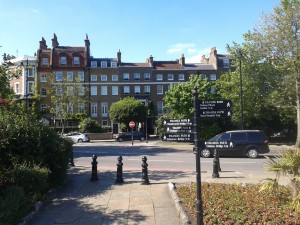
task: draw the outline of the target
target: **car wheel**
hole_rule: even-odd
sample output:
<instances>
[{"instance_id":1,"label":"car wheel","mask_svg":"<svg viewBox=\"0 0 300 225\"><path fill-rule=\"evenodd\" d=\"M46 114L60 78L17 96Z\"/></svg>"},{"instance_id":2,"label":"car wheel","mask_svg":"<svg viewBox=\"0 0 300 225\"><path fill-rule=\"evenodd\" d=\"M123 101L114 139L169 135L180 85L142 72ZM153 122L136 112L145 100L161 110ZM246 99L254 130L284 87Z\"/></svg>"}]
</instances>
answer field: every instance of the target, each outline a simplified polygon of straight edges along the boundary
<instances>
[{"instance_id":1,"label":"car wheel","mask_svg":"<svg viewBox=\"0 0 300 225\"><path fill-rule=\"evenodd\" d=\"M144 141L145 139L145 137L141 137L140 140L140 141Z\"/></svg>"},{"instance_id":2,"label":"car wheel","mask_svg":"<svg viewBox=\"0 0 300 225\"><path fill-rule=\"evenodd\" d=\"M79 144L80 143L84 141L82 139L78 139Z\"/></svg>"},{"instance_id":3,"label":"car wheel","mask_svg":"<svg viewBox=\"0 0 300 225\"><path fill-rule=\"evenodd\" d=\"M249 158L257 158L258 156L258 151L254 148L252 148L248 150L247 155Z\"/></svg>"},{"instance_id":4,"label":"car wheel","mask_svg":"<svg viewBox=\"0 0 300 225\"><path fill-rule=\"evenodd\" d=\"M118 138L118 141L121 142L123 141L123 138Z\"/></svg>"},{"instance_id":5,"label":"car wheel","mask_svg":"<svg viewBox=\"0 0 300 225\"><path fill-rule=\"evenodd\" d=\"M208 149L202 149L201 152L201 156L205 158L208 158L212 156L210 155L212 155L210 150Z\"/></svg>"}]
</instances>

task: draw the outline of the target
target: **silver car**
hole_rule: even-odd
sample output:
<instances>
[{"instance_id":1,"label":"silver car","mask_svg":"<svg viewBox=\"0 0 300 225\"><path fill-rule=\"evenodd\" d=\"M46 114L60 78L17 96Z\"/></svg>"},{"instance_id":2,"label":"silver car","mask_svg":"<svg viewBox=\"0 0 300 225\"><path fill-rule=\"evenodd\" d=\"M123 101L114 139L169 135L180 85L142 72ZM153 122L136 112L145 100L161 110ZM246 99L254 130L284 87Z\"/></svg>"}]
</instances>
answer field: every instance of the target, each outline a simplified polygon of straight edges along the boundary
<instances>
[{"instance_id":1,"label":"silver car","mask_svg":"<svg viewBox=\"0 0 300 225\"><path fill-rule=\"evenodd\" d=\"M71 133L70 133L63 135L65 138L69 138L73 140L75 143L78 142L90 142L90 140L87 134L85 134L77 132L73 132Z\"/></svg>"}]
</instances>

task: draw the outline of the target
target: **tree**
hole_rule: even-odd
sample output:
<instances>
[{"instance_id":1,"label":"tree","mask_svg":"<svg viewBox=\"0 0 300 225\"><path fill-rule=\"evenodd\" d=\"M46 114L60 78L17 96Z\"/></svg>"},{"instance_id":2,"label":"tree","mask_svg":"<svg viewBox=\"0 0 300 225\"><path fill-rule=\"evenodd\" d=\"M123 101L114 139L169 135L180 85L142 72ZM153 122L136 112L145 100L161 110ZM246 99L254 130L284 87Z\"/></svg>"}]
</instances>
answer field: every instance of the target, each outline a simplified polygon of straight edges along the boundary
<instances>
[{"instance_id":1,"label":"tree","mask_svg":"<svg viewBox=\"0 0 300 225\"><path fill-rule=\"evenodd\" d=\"M82 117L82 113L86 113L86 109L85 105L87 101L85 93L87 89L81 82L79 78L75 77L75 80L72 74L65 76L62 75L62 78L58 77L58 74L54 74L50 77L51 87L51 100L52 104L50 108L50 112L55 115L57 119L61 121L62 129L62 133L64 133L65 124L67 120L72 118L76 118L75 111L77 111Z\"/></svg>"},{"instance_id":2,"label":"tree","mask_svg":"<svg viewBox=\"0 0 300 225\"><path fill-rule=\"evenodd\" d=\"M278 79L281 85L282 96L287 100L284 101L293 101L293 104L297 111L297 137L295 145L296 147L300 147L300 75L300 0L282 0L279 6L274 8L274 12L272 13L263 15L262 22L251 33L250 31L244 35L247 44L253 48L264 60L270 59L274 59L274 65L282 71L284 71L282 78Z\"/></svg>"},{"instance_id":3,"label":"tree","mask_svg":"<svg viewBox=\"0 0 300 225\"><path fill-rule=\"evenodd\" d=\"M129 128L129 123L130 121L139 122L145 122L146 118L147 108L142 102L132 97L127 97L119 101L112 104L109 110L110 119L116 122L122 123L126 125L127 128Z\"/></svg>"},{"instance_id":4,"label":"tree","mask_svg":"<svg viewBox=\"0 0 300 225\"><path fill-rule=\"evenodd\" d=\"M5 61L4 63L0 65L0 98L7 99L8 99L12 98L14 93L12 88L10 86L10 79L15 76L19 76L18 75L20 71L18 67L12 70L11 67L14 65Z\"/></svg>"}]
</instances>

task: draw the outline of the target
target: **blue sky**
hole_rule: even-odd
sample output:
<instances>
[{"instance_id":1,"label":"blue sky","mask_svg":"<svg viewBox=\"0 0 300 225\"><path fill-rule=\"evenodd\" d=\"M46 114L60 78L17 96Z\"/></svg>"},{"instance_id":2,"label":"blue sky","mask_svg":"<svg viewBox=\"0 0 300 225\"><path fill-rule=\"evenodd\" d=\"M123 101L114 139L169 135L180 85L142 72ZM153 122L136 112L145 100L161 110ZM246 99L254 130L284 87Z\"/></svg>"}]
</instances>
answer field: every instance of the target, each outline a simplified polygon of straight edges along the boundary
<instances>
[{"instance_id":1,"label":"blue sky","mask_svg":"<svg viewBox=\"0 0 300 225\"><path fill-rule=\"evenodd\" d=\"M45 37L49 48L55 32L60 45L71 46L84 46L85 35L88 34L91 45L91 52L94 57L116 57L118 49L122 52L122 62L143 62L151 55L157 60L177 60L183 52L188 62L199 62L201 55L208 55L211 47L216 47L219 53L226 53L226 45L233 42L242 43L244 33L253 29L258 22L262 13L269 13L273 11L273 7L280 4L280 0L185 0L113 0L92 0L88 1L80 0L54 0L50 1L30 0L16 0L12 2L7 0L0 0L0 19L1 23L0 42L0 54L6 53L20 56L27 55L32 55L38 50L40 38Z\"/></svg>"}]
</instances>

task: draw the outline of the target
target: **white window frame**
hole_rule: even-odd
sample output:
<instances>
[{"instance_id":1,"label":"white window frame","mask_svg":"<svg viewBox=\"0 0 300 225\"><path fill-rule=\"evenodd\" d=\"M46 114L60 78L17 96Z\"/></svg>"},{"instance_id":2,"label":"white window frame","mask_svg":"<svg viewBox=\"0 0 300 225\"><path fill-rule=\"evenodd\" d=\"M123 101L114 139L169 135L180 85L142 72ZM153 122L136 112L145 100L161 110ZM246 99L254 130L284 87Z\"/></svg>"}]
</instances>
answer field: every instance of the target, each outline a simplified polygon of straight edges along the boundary
<instances>
[{"instance_id":1,"label":"white window frame","mask_svg":"<svg viewBox=\"0 0 300 225\"><path fill-rule=\"evenodd\" d=\"M168 77L169 82L170 80L174 80L174 74L169 74L167 75Z\"/></svg>"},{"instance_id":2,"label":"white window frame","mask_svg":"<svg viewBox=\"0 0 300 225\"><path fill-rule=\"evenodd\" d=\"M113 74L112 77L112 81L118 81L118 75L117 74Z\"/></svg>"},{"instance_id":3,"label":"white window frame","mask_svg":"<svg viewBox=\"0 0 300 225\"><path fill-rule=\"evenodd\" d=\"M97 102L91 102L91 116L92 118L96 118L97 116Z\"/></svg>"},{"instance_id":4,"label":"white window frame","mask_svg":"<svg viewBox=\"0 0 300 225\"><path fill-rule=\"evenodd\" d=\"M67 65L67 57L65 56L60 56L60 65Z\"/></svg>"},{"instance_id":5,"label":"white window frame","mask_svg":"<svg viewBox=\"0 0 300 225\"><path fill-rule=\"evenodd\" d=\"M107 61L101 61L101 67L103 68L107 68Z\"/></svg>"},{"instance_id":6,"label":"white window frame","mask_svg":"<svg viewBox=\"0 0 300 225\"><path fill-rule=\"evenodd\" d=\"M73 61L74 66L75 65L79 65L80 64L79 57L80 56L74 56Z\"/></svg>"},{"instance_id":7,"label":"white window frame","mask_svg":"<svg viewBox=\"0 0 300 225\"><path fill-rule=\"evenodd\" d=\"M141 90L140 86L134 86L134 94L139 94L137 95L141 94Z\"/></svg>"},{"instance_id":8,"label":"white window frame","mask_svg":"<svg viewBox=\"0 0 300 225\"><path fill-rule=\"evenodd\" d=\"M78 113L85 113L85 103L81 102L79 103L78 104Z\"/></svg>"},{"instance_id":9,"label":"white window frame","mask_svg":"<svg viewBox=\"0 0 300 225\"><path fill-rule=\"evenodd\" d=\"M56 96L61 96L63 91L62 88L62 87L63 86L60 85L56 86Z\"/></svg>"},{"instance_id":10,"label":"white window frame","mask_svg":"<svg viewBox=\"0 0 300 225\"><path fill-rule=\"evenodd\" d=\"M47 74L43 74L45 73L41 74L40 78L40 82L47 82Z\"/></svg>"},{"instance_id":11,"label":"white window frame","mask_svg":"<svg viewBox=\"0 0 300 225\"><path fill-rule=\"evenodd\" d=\"M46 97L47 95L47 89L44 87L42 87L41 90L41 95L42 97Z\"/></svg>"},{"instance_id":12,"label":"white window frame","mask_svg":"<svg viewBox=\"0 0 300 225\"><path fill-rule=\"evenodd\" d=\"M130 74L128 73L124 73L123 76L123 80L130 80Z\"/></svg>"},{"instance_id":13,"label":"white window frame","mask_svg":"<svg viewBox=\"0 0 300 225\"><path fill-rule=\"evenodd\" d=\"M34 93L34 81L28 81L27 93L32 94Z\"/></svg>"},{"instance_id":14,"label":"white window frame","mask_svg":"<svg viewBox=\"0 0 300 225\"><path fill-rule=\"evenodd\" d=\"M73 104L67 104L67 114L73 114L74 112Z\"/></svg>"},{"instance_id":15,"label":"white window frame","mask_svg":"<svg viewBox=\"0 0 300 225\"><path fill-rule=\"evenodd\" d=\"M163 95L163 85L157 85L157 95Z\"/></svg>"},{"instance_id":16,"label":"white window frame","mask_svg":"<svg viewBox=\"0 0 300 225\"><path fill-rule=\"evenodd\" d=\"M156 80L159 81L163 80L163 75L161 74L156 74Z\"/></svg>"},{"instance_id":17,"label":"white window frame","mask_svg":"<svg viewBox=\"0 0 300 225\"><path fill-rule=\"evenodd\" d=\"M112 86L112 95L114 96L118 96L118 92L119 88L118 86Z\"/></svg>"},{"instance_id":18,"label":"white window frame","mask_svg":"<svg viewBox=\"0 0 300 225\"><path fill-rule=\"evenodd\" d=\"M34 77L34 67L31 65L30 64L26 70L27 77ZM28 74L27 72L28 69Z\"/></svg>"},{"instance_id":19,"label":"white window frame","mask_svg":"<svg viewBox=\"0 0 300 225\"><path fill-rule=\"evenodd\" d=\"M101 105L101 117L105 117L104 118L108 117L108 103L106 102L102 102Z\"/></svg>"},{"instance_id":20,"label":"white window frame","mask_svg":"<svg viewBox=\"0 0 300 225\"><path fill-rule=\"evenodd\" d=\"M80 96L84 96L85 94L85 87L83 86L79 86L78 91L78 95Z\"/></svg>"},{"instance_id":21,"label":"white window frame","mask_svg":"<svg viewBox=\"0 0 300 225\"><path fill-rule=\"evenodd\" d=\"M185 79L185 78L184 74L178 74L178 80L180 81L184 81Z\"/></svg>"},{"instance_id":22,"label":"white window frame","mask_svg":"<svg viewBox=\"0 0 300 225\"><path fill-rule=\"evenodd\" d=\"M91 81L97 81L97 75L91 75Z\"/></svg>"},{"instance_id":23,"label":"white window frame","mask_svg":"<svg viewBox=\"0 0 300 225\"><path fill-rule=\"evenodd\" d=\"M69 71L67 73L67 81L74 81L74 77L73 72Z\"/></svg>"},{"instance_id":24,"label":"white window frame","mask_svg":"<svg viewBox=\"0 0 300 225\"><path fill-rule=\"evenodd\" d=\"M42 66L48 66L49 64L49 58L47 57L43 57L42 60Z\"/></svg>"},{"instance_id":25,"label":"white window frame","mask_svg":"<svg viewBox=\"0 0 300 225\"><path fill-rule=\"evenodd\" d=\"M41 104L41 111L46 111L48 107L47 104Z\"/></svg>"},{"instance_id":26,"label":"white window frame","mask_svg":"<svg viewBox=\"0 0 300 225\"><path fill-rule=\"evenodd\" d=\"M159 115L163 115L164 113L163 108L164 106L163 101L158 101L157 104L157 114Z\"/></svg>"},{"instance_id":27,"label":"white window frame","mask_svg":"<svg viewBox=\"0 0 300 225\"><path fill-rule=\"evenodd\" d=\"M101 81L107 81L107 75L101 75Z\"/></svg>"},{"instance_id":28,"label":"white window frame","mask_svg":"<svg viewBox=\"0 0 300 225\"><path fill-rule=\"evenodd\" d=\"M125 86L123 87L124 95L130 95L130 86Z\"/></svg>"},{"instance_id":29,"label":"white window frame","mask_svg":"<svg viewBox=\"0 0 300 225\"><path fill-rule=\"evenodd\" d=\"M91 61L91 66L92 68L96 68L97 66L97 61Z\"/></svg>"},{"instance_id":30,"label":"white window frame","mask_svg":"<svg viewBox=\"0 0 300 225\"><path fill-rule=\"evenodd\" d=\"M97 86L91 86L91 96L97 96Z\"/></svg>"},{"instance_id":31,"label":"white window frame","mask_svg":"<svg viewBox=\"0 0 300 225\"><path fill-rule=\"evenodd\" d=\"M211 81L215 81L217 79L216 74L210 74L210 79Z\"/></svg>"},{"instance_id":32,"label":"white window frame","mask_svg":"<svg viewBox=\"0 0 300 225\"><path fill-rule=\"evenodd\" d=\"M111 61L111 67L116 68L117 66L117 62L115 61Z\"/></svg>"},{"instance_id":33,"label":"white window frame","mask_svg":"<svg viewBox=\"0 0 300 225\"><path fill-rule=\"evenodd\" d=\"M211 86L210 94L211 93L212 94L216 94L216 88L213 86Z\"/></svg>"},{"instance_id":34,"label":"white window frame","mask_svg":"<svg viewBox=\"0 0 300 225\"><path fill-rule=\"evenodd\" d=\"M149 73L144 73L144 80L150 80L151 78L151 74Z\"/></svg>"},{"instance_id":35,"label":"white window frame","mask_svg":"<svg viewBox=\"0 0 300 225\"><path fill-rule=\"evenodd\" d=\"M134 73L134 80L140 80L140 73Z\"/></svg>"},{"instance_id":36,"label":"white window frame","mask_svg":"<svg viewBox=\"0 0 300 225\"><path fill-rule=\"evenodd\" d=\"M79 81L84 81L84 77L85 77L84 71L79 71L78 74Z\"/></svg>"},{"instance_id":37,"label":"white window frame","mask_svg":"<svg viewBox=\"0 0 300 225\"><path fill-rule=\"evenodd\" d=\"M102 96L106 96L108 93L108 87L106 86L101 86L101 94Z\"/></svg>"},{"instance_id":38,"label":"white window frame","mask_svg":"<svg viewBox=\"0 0 300 225\"><path fill-rule=\"evenodd\" d=\"M206 74L201 74L200 77L201 75L201 80L203 80L207 79L207 78Z\"/></svg>"},{"instance_id":39,"label":"white window frame","mask_svg":"<svg viewBox=\"0 0 300 225\"><path fill-rule=\"evenodd\" d=\"M145 87L144 85L144 94L150 94L151 90L150 85L146 85Z\"/></svg>"},{"instance_id":40,"label":"white window frame","mask_svg":"<svg viewBox=\"0 0 300 225\"><path fill-rule=\"evenodd\" d=\"M225 68L229 68L230 66L230 60L228 59L223 59L223 67Z\"/></svg>"},{"instance_id":41,"label":"white window frame","mask_svg":"<svg viewBox=\"0 0 300 225\"><path fill-rule=\"evenodd\" d=\"M15 82L14 89L16 94L19 94L20 92L20 85L18 81L16 84Z\"/></svg>"},{"instance_id":42,"label":"white window frame","mask_svg":"<svg viewBox=\"0 0 300 225\"><path fill-rule=\"evenodd\" d=\"M57 71L56 74L56 81L62 81L63 79L63 72L61 71Z\"/></svg>"},{"instance_id":43,"label":"white window frame","mask_svg":"<svg viewBox=\"0 0 300 225\"><path fill-rule=\"evenodd\" d=\"M67 95L69 96L73 96L74 94L74 87L72 86L68 86L66 87L67 89Z\"/></svg>"}]
</instances>

